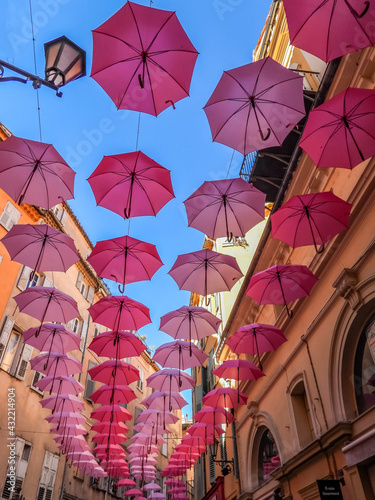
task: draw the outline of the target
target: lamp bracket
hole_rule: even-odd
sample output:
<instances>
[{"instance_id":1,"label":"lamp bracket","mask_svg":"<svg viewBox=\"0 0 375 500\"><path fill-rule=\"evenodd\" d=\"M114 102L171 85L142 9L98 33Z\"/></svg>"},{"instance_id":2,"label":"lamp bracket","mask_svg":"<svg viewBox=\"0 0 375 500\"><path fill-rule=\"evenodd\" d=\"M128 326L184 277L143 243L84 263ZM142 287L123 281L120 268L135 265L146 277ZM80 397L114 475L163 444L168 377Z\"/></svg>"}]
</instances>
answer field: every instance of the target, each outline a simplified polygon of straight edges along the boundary
<instances>
[{"instance_id":1,"label":"lamp bracket","mask_svg":"<svg viewBox=\"0 0 375 500\"><path fill-rule=\"evenodd\" d=\"M24 70L6 62L7 61L0 60L0 82L12 81L16 81L22 83L26 83L31 80L34 89L39 89L43 85L56 91L56 96L61 97L62 93L57 86L52 83ZM22 75L24 78L16 77L18 76L3 77L4 71L4 67L15 73Z\"/></svg>"},{"instance_id":2,"label":"lamp bracket","mask_svg":"<svg viewBox=\"0 0 375 500\"><path fill-rule=\"evenodd\" d=\"M227 464L231 464L232 466L234 465L234 461L233 459L231 460L219 460L213 459L213 462L222 464L226 465Z\"/></svg>"}]
</instances>

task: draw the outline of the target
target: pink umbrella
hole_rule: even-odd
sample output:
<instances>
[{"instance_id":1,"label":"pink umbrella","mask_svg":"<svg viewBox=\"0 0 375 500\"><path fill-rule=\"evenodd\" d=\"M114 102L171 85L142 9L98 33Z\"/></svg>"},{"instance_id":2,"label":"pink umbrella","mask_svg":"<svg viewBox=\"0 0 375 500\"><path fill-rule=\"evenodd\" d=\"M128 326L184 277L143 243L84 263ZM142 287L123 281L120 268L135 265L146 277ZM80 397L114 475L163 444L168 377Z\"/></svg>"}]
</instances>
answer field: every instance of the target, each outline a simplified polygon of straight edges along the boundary
<instances>
[{"instance_id":1,"label":"pink umbrella","mask_svg":"<svg viewBox=\"0 0 375 500\"><path fill-rule=\"evenodd\" d=\"M189 341L175 340L175 341L161 345L156 349L152 360L164 367L178 368L180 370L185 370L192 367L203 365L208 357L206 353Z\"/></svg>"},{"instance_id":2,"label":"pink umbrella","mask_svg":"<svg viewBox=\"0 0 375 500\"><path fill-rule=\"evenodd\" d=\"M166 485L171 485L180 484L184 486L185 486L185 482L180 479L174 478L170 479L167 479L165 482Z\"/></svg>"},{"instance_id":3,"label":"pink umbrella","mask_svg":"<svg viewBox=\"0 0 375 500\"><path fill-rule=\"evenodd\" d=\"M73 198L75 173L64 160L52 145L11 136L7 140L0 143L0 187L20 204L25 203L39 206L48 210L60 202Z\"/></svg>"},{"instance_id":4,"label":"pink umbrella","mask_svg":"<svg viewBox=\"0 0 375 500\"><path fill-rule=\"evenodd\" d=\"M130 479L126 478L127 479L121 479L118 483L117 481L116 486L120 487L121 486L135 486L136 484L136 482Z\"/></svg>"},{"instance_id":5,"label":"pink umbrella","mask_svg":"<svg viewBox=\"0 0 375 500\"><path fill-rule=\"evenodd\" d=\"M236 380L238 381L238 403L240 398L239 383L240 380L256 380L264 376L264 373L251 362L247 360L238 359L232 360L229 359L224 361L221 365L211 372L220 378Z\"/></svg>"},{"instance_id":6,"label":"pink umbrella","mask_svg":"<svg viewBox=\"0 0 375 500\"><path fill-rule=\"evenodd\" d=\"M204 107L210 126L213 140L226 145L240 152L245 155L253 151L274 146L280 146L293 128L305 116L305 111L303 95L303 77L286 68L269 57L262 59L240 67L224 72L209 100Z\"/></svg>"},{"instance_id":7,"label":"pink umbrella","mask_svg":"<svg viewBox=\"0 0 375 500\"><path fill-rule=\"evenodd\" d=\"M184 372L175 368L165 368L152 374L146 379L147 386L160 391L175 391L179 392L192 389L195 385L195 380L191 376Z\"/></svg>"},{"instance_id":8,"label":"pink umbrella","mask_svg":"<svg viewBox=\"0 0 375 500\"><path fill-rule=\"evenodd\" d=\"M258 356L260 369L262 369L260 361L260 353L262 353L276 350L277 348L287 340L281 330L271 325L252 323L254 324L245 325L239 328L232 337L229 338L226 343L234 353L246 353Z\"/></svg>"},{"instance_id":9,"label":"pink umbrella","mask_svg":"<svg viewBox=\"0 0 375 500\"><path fill-rule=\"evenodd\" d=\"M124 443L127 439L127 437L123 434L109 434L103 433L105 434L96 434L92 439L93 442L98 443L106 443L117 444Z\"/></svg>"},{"instance_id":10,"label":"pink umbrella","mask_svg":"<svg viewBox=\"0 0 375 500\"><path fill-rule=\"evenodd\" d=\"M139 370L129 363L116 359L114 360L107 360L100 364L88 370L90 377L94 380L107 384L115 383L117 385L128 385L133 382L139 380Z\"/></svg>"},{"instance_id":11,"label":"pink umbrella","mask_svg":"<svg viewBox=\"0 0 375 500\"><path fill-rule=\"evenodd\" d=\"M99 445L95 446L94 451L96 453L98 453L102 451L106 453L109 449L111 453L111 454L116 455L120 454L121 456L124 452L124 451L122 447L118 444L108 444L110 445L102 444L97 444Z\"/></svg>"},{"instance_id":12,"label":"pink umbrella","mask_svg":"<svg viewBox=\"0 0 375 500\"><path fill-rule=\"evenodd\" d=\"M221 237L226 237L228 241L232 240L233 236L244 236L253 227L264 219L266 195L241 178L227 179L215 181L206 181L184 202L187 214L189 226L198 229L213 239Z\"/></svg>"},{"instance_id":13,"label":"pink umbrella","mask_svg":"<svg viewBox=\"0 0 375 500\"><path fill-rule=\"evenodd\" d=\"M68 376L76 373L80 373L82 369L82 364L75 358L69 354L57 353L52 352L48 353L43 352L30 360L30 365L33 370L49 375L53 374L53 376L58 375Z\"/></svg>"},{"instance_id":14,"label":"pink umbrella","mask_svg":"<svg viewBox=\"0 0 375 500\"><path fill-rule=\"evenodd\" d=\"M195 252L179 255L168 274L175 280L180 289L186 290L197 293L203 296L222 291L229 291L234 285L243 275L239 267L235 258L229 255L224 255L207 249L203 249Z\"/></svg>"},{"instance_id":15,"label":"pink umbrella","mask_svg":"<svg viewBox=\"0 0 375 500\"><path fill-rule=\"evenodd\" d=\"M308 295L318 278L305 266L299 265L276 265L259 273L251 277L246 293L260 304L281 304L285 305L289 317L292 317L292 312L288 310L287 303Z\"/></svg>"},{"instance_id":16,"label":"pink umbrella","mask_svg":"<svg viewBox=\"0 0 375 500\"><path fill-rule=\"evenodd\" d=\"M146 423L148 424L157 423L159 418L163 413L163 416L167 425L176 423L180 419L170 411L162 411L162 408L156 409L158 408L149 408L143 411L137 416L137 421L141 423ZM161 417L160 419L159 425L161 425ZM143 401L143 399L142 404L144 404ZM160 391L155 391L158 392Z\"/></svg>"},{"instance_id":17,"label":"pink umbrella","mask_svg":"<svg viewBox=\"0 0 375 500\"><path fill-rule=\"evenodd\" d=\"M94 322L101 324L113 330L138 330L145 325L151 322L149 310L148 308L139 302L125 296L107 296L102 298L88 309Z\"/></svg>"},{"instance_id":18,"label":"pink umbrella","mask_svg":"<svg viewBox=\"0 0 375 500\"><path fill-rule=\"evenodd\" d=\"M156 215L163 206L174 197L170 176L170 172L140 151L109 156L104 156L99 165L88 179L98 205L109 209L125 218L139 216Z\"/></svg>"},{"instance_id":19,"label":"pink umbrella","mask_svg":"<svg viewBox=\"0 0 375 500\"><path fill-rule=\"evenodd\" d=\"M71 376L54 375L50 375L42 378L33 384L41 390L44 391L49 391L50 393L69 394L77 394L84 391L84 387L76 380Z\"/></svg>"},{"instance_id":20,"label":"pink umbrella","mask_svg":"<svg viewBox=\"0 0 375 500\"><path fill-rule=\"evenodd\" d=\"M148 496L149 499L153 499L164 500L166 499L166 495L163 495L165 494L159 492L155 492Z\"/></svg>"},{"instance_id":21,"label":"pink umbrella","mask_svg":"<svg viewBox=\"0 0 375 500\"><path fill-rule=\"evenodd\" d=\"M110 279L123 284L123 288L119 287L120 293L124 293L125 284L146 280L150 280L157 270L163 265L155 246L151 244L126 236L102 241L97 243L87 260L92 266L100 277Z\"/></svg>"},{"instance_id":22,"label":"pink umbrella","mask_svg":"<svg viewBox=\"0 0 375 500\"><path fill-rule=\"evenodd\" d=\"M183 98L188 96L191 79L196 59L198 54L179 22L175 13L139 5L128 1L121 9L93 32L93 62L91 75L109 95L119 109L128 109L148 113L156 116L166 108Z\"/></svg>"},{"instance_id":23,"label":"pink umbrella","mask_svg":"<svg viewBox=\"0 0 375 500\"><path fill-rule=\"evenodd\" d=\"M202 401L204 405L208 405L214 407L235 408L241 405L245 405L247 402L247 396L241 392L231 388L220 388L212 390L203 397Z\"/></svg>"},{"instance_id":24,"label":"pink umbrella","mask_svg":"<svg viewBox=\"0 0 375 500\"><path fill-rule=\"evenodd\" d=\"M371 89L347 88L347 89L320 105L310 112L301 140L300 145L313 160L317 167L331 167L352 169L365 160L375 155L375 136L373 132L375 125L375 90Z\"/></svg>"},{"instance_id":25,"label":"pink umbrella","mask_svg":"<svg viewBox=\"0 0 375 500\"><path fill-rule=\"evenodd\" d=\"M223 408L217 407L205 406L202 408L192 417L196 420L201 423L217 425L222 424L227 424L235 421L235 417L229 412Z\"/></svg>"},{"instance_id":26,"label":"pink umbrella","mask_svg":"<svg viewBox=\"0 0 375 500\"><path fill-rule=\"evenodd\" d=\"M148 454L148 456L142 457L132 457L129 461L129 463L131 466L138 465L136 464L141 465L141 466L143 469L145 464L145 466L150 465L154 465L158 462L157 461L154 457L150 457Z\"/></svg>"},{"instance_id":27,"label":"pink umbrella","mask_svg":"<svg viewBox=\"0 0 375 500\"><path fill-rule=\"evenodd\" d=\"M165 410L166 399L168 399L169 407L169 411L172 411L174 409L180 409L189 403L177 392L163 391L154 391L153 393L142 400L142 404L147 408L152 409L156 409Z\"/></svg>"},{"instance_id":28,"label":"pink umbrella","mask_svg":"<svg viewBox=\"0 0 375 500\"><path fill-rule=\"evenodd\" d=\"M28 266L36 272L43 271L60 271L64 272L79 260L79 256L74 245L73 239L69 236L45 224L16 224L12 228L1 240L8 252L12 260Z\"/></svg>"},{"instance_id":29,"label":"pink umbrella","mask_svg":"<svg viewBox=\"0 0 375 500\"><path fill-rule=\"evenodd\" d=\"M108 432L108 433L112 432L117 433L127 433L129 430L125 423L121 422L96 422L96 423L92 425L91 430L94 431L101 433Z\"/></svg>"},{"instance_id":30,"label":"pink umbrella","mask_svg":"<svg viewBox=\"0 0 375 500\"><path fill-rule=\"evenodd\" d=\"M74 412L57 412L49 415L44 419L50 423L57 423L57 430L64 427L66 425L75 425L84 423L87 420L81 414Z\"/></svg>"},{"instance_id":31,"label":"pink umbrella","mask_svg":"<svg viewBox=\"0 0 375 500\"><path fill-rule=\"evenodd\" d=\"M76 301L68 295L54 288L50 287L35 286L25 289L23 292L13 297L22 313L30 315L43 323L45 321L55 321L61 323L67 323L72 319L80 316Z\"/></svg>"},{"instance_id":32,"label":"pink umbrella","mask_svg":"<svg viewBox=\"0 0 375 500\"><path fill-rule=\"evenodd\" d=\"M31 328L23 332L24 343L32 346L41 351L49 351L65 353L70 351L79 349L81 340L79 336L67 329L64 325L48 323L45 323L39 327Z\"/></svg>"},{"instance_id":33,"label":"pink umbrella","mask_svg":"<svg viewBox=\"0 0 375 500\"><path fill-rule=\"evenodd\" d=\"M50 430L51 433L55 433L57 434L69 436L70 435L85 435L88 433L86 429L81 424L77 424L71 423L73 424L66 423L68 424L62 425L61 424L58 430L57 426L53 426Z\"/></svg>"},{"instance_id":34,"label":"pink umbrella","mask_svg":"<svg viewBox=\"0 0 375 500\"><path fill-rule=\"evenodd\" d=\"M143 444L150 444L151 438L151 436L145 433L136 433L131 439L132 443ZM162 436L156 436L156 444L158 445L163 444L166 442Z\"/></svg>"},{"instance_id":35,"label":"pink umbrella","mask_svg":"<svg viewBox=\"0 0 375 500\"><path fill-rule=\"evenodd\" d=\"M139 455L151 453L155 452L158 453L158 448L156 445L152 445L149 447L145 444L134 443L127 446L128 451L138 453Z\"/></svg>"},{"instance_id":36,"label":"pink umbrella","mask_svg":"<svg viewBox=\"0 0 375 500\"><path fill-rule=\"evenodd\" d=\"M43 408L52 409L52 413L55 411L63 412L61 411L76 412L84 409L84 405L81 399L75 395L69 394L60 394L58 395L51 395L46 397L39 401Z\"/></svg>"},{"instance_id":37,"label":"pink umbrella","mask_svg":"<svg viewBox=\"0 0 375 500\"><path fill-rule=\"evenodd\" d=\"M327 62L344 55L373 45L375 41L375 36L372 23L373 9L372 0L316 0L308 2L301 2L297 0L284 0L284 6L287 19L291 44L312 54ZM319 32L319 37L315 36Z\"/></svg>"},{"instance_id":38,"label":"pink umbrella","mask_svg":"<svg viewBox=\"0 0 375 500\"><path fill-rule=\"evenodd\" d=\"M147 483L143 488L144 491L157 491L161 490L161 486L155 483Z\"/></svg>"},{"instance_id":39,"label":"pink umbrella","mask_svg":"<svg viewBox=\"0 0 375 500\"><path fill-rule=\"evenodd\" d=\"M215 316L206 309L202 307L183 306L178 309L170 312L164 315L160 318L160 325L159 330L163 331L174 338L193 340L198 341L204 337L216 334L221 323L221 320Z\"/></svg>"},{"instance_id":40,"label":"pink umbrella","mask_svg":"<svg viewBox=\"0 0 375 500\"><path fill-rule=\"evenodd\" d=\"M204 438L220 436L222 434L226 431L219 425L209 425L202 423L196 422L187 429L187 433L193 437L204 437Z\"/></svg>"},{"instance_id":41,"label":"pink umbrella","mask_svg":"<svg viewBox=\"0 0 375 500\"><path fill-rule=\"evenodd\" d=\"M133 417L131 413L128 410L121 406L112 404L113 405L105 405L98 408L92 411L91 416L94 419L99 420L102 422L108 421L111 422L122 422L126 420L131 420Z\"/></svg>"},{"instance_id":42,"label":"pink umbrella","mask_svg":"<svg viewBox=\"0 0 375 500\"><path fill-rule=\"evenodd\" d=\"M134 391L127 385L113 385L104 385L97 389L90 397L96 404L109 404L113 403L120 404L126 404L136 398Z\"/></svg>"},{"instance_id":43,"label":"pink umbrella","mask_svg":"<svg viewBox=\"0 0 375 500\"><path fill-rule=\"evenodd\" d=\"M134 488L127 490L125 493L126 496L131 496L142 495L142 491L138 489Z\"/></svg>"},{"instance_id":44,"label":"pink umbrella","mask_svg":"<svg viewBox=\"0 0 375 500\"><path fill-rule=\"evenodd\" d=\"M139 356L146 348L142 341L136 337L133 333L120 331L108 331L98 335L94 338L89 346L89 349L96 353L98 356L109 357L118 359L128 357Z\"/></svg>"}]
</instances>

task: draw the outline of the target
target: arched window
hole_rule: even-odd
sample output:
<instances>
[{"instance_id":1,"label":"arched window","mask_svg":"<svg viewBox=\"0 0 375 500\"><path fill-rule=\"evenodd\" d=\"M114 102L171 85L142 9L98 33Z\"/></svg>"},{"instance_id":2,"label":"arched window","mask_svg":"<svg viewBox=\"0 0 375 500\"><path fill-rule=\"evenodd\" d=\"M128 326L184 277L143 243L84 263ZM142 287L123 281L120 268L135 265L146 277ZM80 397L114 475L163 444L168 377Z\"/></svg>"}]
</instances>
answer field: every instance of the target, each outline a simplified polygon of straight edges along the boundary
<instances>
[{"instance_id":1,"label":"arched window","mask_svg":"<svg viewBox=\"0 0 375 500\"><path fill-rule=\"evenodd\" d=\"M360 415L375 405L375 317L372 318L363 330L358 341L355 357L354 366L354 384L355 394L358 412Z\"/></svg>"},{"instance_id":2,"label":"arched window","mask_svg":"<svg viewBox=\"0 0 375 500\"><path fill-rule=\"evenodd\" d=\"M270 473L278 467L280 466L280 461L279 452L277 448L275 440L271 432L266 428L263 433L260 439L258 457L258 481L260 485L267 481L270 477Z\"/></svg>"}]
</instances>

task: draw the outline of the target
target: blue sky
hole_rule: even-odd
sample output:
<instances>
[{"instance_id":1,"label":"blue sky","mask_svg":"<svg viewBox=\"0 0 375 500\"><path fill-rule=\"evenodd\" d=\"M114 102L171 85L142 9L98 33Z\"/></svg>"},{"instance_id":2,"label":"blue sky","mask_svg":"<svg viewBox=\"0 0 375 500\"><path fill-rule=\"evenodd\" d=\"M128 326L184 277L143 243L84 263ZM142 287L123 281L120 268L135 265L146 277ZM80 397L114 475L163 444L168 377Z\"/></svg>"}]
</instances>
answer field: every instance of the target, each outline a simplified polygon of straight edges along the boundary
<instances>
[{"instance_id":1,"label":"blue sky","mask_svg":"<svg viewBox=\"0 0 375 500\"><path fill-rule=\"evenodd\" d=\"M160 316L189 302L189 292L180 291L168 272L178 255L200 249L203 241L203 233L188 227L183 201L206 180L226 178L233 151L228 147L213 142L207 120L203 108L224 71L251 62L253 49L259 37L270 6L271 1L239 0L153 0L152 7L175 11L183 27L199 53L190 88L190 96L176 103L176 109L168 108L157 117L141 114L138 148L159 163L170 170L176 198L167 204L156 217L138 217L131 220L130 235L156 245L164 265L149 282L134 283L127 286L126 294L150 308L153 324L143 328L139 334L147 334L147 344L156 347L173 339L158 330ZM93 243L97 241L127 234L129 224L120 217L101 207L97 207L87 179L104 155L124 153L136 150L137 133L139 113L132 111L117 111L110 98L92 78L87 76L63 88L63 98L57 98L52 90L43 87L39 92L42 133L42 141L53 145L76 172L75 197L70 204ZM31 0L33 17L38 75L44 76L44 43L64 34L87 51L87 74L90 75L92 56L92 32L125 4L123 0L100 1L96 0ZM3 0L0 5L0 58L34 74L34 62L29 0ZM15 135L39 141L39 131L36 99L37 94L30 84L0 82L0 121ZM234 154L229 177L237 177L242 159L240 153ZM107 281L113 292L117 294L117 286ZM140 0L136 3L149 6L149 1Z\"/></svg>"}]
</instances>

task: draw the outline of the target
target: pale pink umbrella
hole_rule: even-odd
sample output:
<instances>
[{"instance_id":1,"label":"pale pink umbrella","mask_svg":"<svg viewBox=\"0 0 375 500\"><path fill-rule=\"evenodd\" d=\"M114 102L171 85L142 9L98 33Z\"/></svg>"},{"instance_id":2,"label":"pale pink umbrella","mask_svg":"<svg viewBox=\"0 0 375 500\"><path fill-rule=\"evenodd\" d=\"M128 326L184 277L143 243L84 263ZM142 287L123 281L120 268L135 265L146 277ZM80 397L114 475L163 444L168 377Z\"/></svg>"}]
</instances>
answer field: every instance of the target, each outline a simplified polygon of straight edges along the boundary
<instances>
[{"instance_id":1,"label":"pale pink umbrella","mask_svg":"<svg viewBox=\"0 0 375 500\"><path fill-rule=\"evenodd\" d=\"M52 409L52 413L55 411L64 411L75 412L84 409L84 405L81 399L75 395L69 394L59 394L57 395L51 395L46 397L39 401L43 408Z\"/></svg>"},{"instance_id":2,"label":"pale pink umbrella","mask_svg":"<svg viewBox=\"0 0 375 500\"><path fill-rule=\"evenodd\" d=\"M191 376L184 372L175 368L165 368L161 370L150 375L146 380L147 386L160 391L175 391L179 392L192 389L195 385L195 380Z\"/></svg>"},{"instance_id":3,"label":"pale pink umbrella","mask_svg":"<svg viewBox=\"0 0 375 500\"><path fill-rule=\"evenodd\" d=\"M129 464L133 466L134 465L141 464L142 468L143 468L144 465L154 465L158 462L157 461L154 457L151 457L148 455L144 457L134 457L130 458L129 463Z\"/></svg>"},{"instance_id":4,"label":"pale pink umbrella","mask_svg":"<svg viewBox=\"0 0 375 500\"><path fill-rule=\"evenodd\" d=\"M151 438L152 437L148 434L144 433L138 433L131 438L132 443L145 444L150 444ZM155 436L156 444L158 445L163 444L167 441L161 436Z\"/></svg>"},{"instance_id":5,"label":"pale pink umbrella","mask_svg":"<svg viewBox=\"0 0 375 500\"><path fill-rule=\"evenodd\" d=\"M155 483L147 483L143 488L144 491L157 491L161 490L161 486Z\"/></svg>"},{"instance_id":6,"label":"pale pink umbrella","mask_svg":"<svg viewBox=\"0 0 375 500\"><path fill-rule=\"evenodd\" d=\"M157 492L155 492L148 496L149 499L153 499L164 500L166 499L166 497L163 493Z\"/></svg>"},{"instance_id":7,"label":"pale pink umbrella","mask_svg":"<svg viewBox=\"0 0 375 500\"><path fill-rule=\"evenodd\" d=\"M142 411L138 416L137 421L141 423L153 423L157 422L157 418L162 414L164 415L167 425L176 423L180 419L171 412L167 411L164 412L160 409L151 408ZM143 400L142 403L143 405Z\"/></svg>"},{"instance_id":8,"label":"pale pink umbrella","mask_svg":"<svg viewBox=\"0 0 375 500\"><path fill-rule=\"evenodd\" d=\"M142 404L147 408L161 410L165 411L166 404L166 400L168 400L169 407L169 411L180 409L189 403L177 392L163 391L155 391L142 400Z\"/></svg>"},{"instance_id":9,"label":"pale pink umbrella","mask_svg":"<svg viewBox=\"0 0 375 500\"><path fill-rule=\"evenodd\" d=\"M12 260L18 262L27 266L34 270L31 274L41 271L60 271L65 272L75 263L79 260L79 256L75 247L73 239L68 235L57 230L46 224L16 224L11 229L1 240L8 252Z\"/></svg>"},{"instance_id":10,"label":"pale pink umbrella","mask_svg":"<svg viewBox=\"0 0 375 500\"><path fill-rule=\"evenodd\" d=\"M80 413L64 412L56 412L53 414L51 414L46 417L45 416L45 420L50 423L57 423L57 430L66 425L71 425L75 424L75 425L84 423L87 420Z\"/></svg>"},{"instance_id":11,"label":"pale pink umbrella","mask_svg":"<svg viewBox=\"0 0 375 500\"><path fill-rule=\"evenodd\" d=\"M121 358L138 356L147 348L138 337L131 332L125 331L107 331L96 336L89 345L89 349L96 353L99 356L119 359Z\"/></svg>"},{"instance_id":12,"label":"pale pink umbrella","mask_svg":"<svg viewBox=\"0 0 375 500\"><path fill-rule=\"evenodd\" d=\"M189 341L175 340L175 341L161 345L155 351L153 358L154 361L165 367L177 368L180 370L184 370L196 366L202 366L208 357L206 353Z\"/></svg>"},{"instance_id":13,"label":"pale pink umbrella","mask_svg":"<svg viewBox=\"0 0 375 500\"><path fill-rule=\"evenodd\" d=\"M84 387L76 380L72 376L54 375L56 376L50 375L42 378L33 384L38 388L43 391L49 391L50 393L67 394L77 394L84 391Z\"/></svg>"},{"instance_id":14,"label":"pale pink umbrella","mask_svg":"<svg viewBox=\"0 0 375 500\"><path fill-rule=\"evenodd\" d=\"M203 249L195 252L179 255L168 274L175 280L180 289L194 292L206 297L211 294L223 291L229 291L243 275L234 257L216 252L207 249Z\"/></svg>"},{"instance_id":15,"label":"pale pink umbrella","mask_svg":"<svg viewBox=\"0 0 375 500\"><path fill-rule=\"evenodd\" d=\"M134 392L129 386L125 385L117 385L113 384L111 385L103 385L96 390L90 397L96 404L110 404L114 403L119 404L126 404L136 398L136 394Z\"/></svg>"},{"instance_id":16,"label":"pale pink umbrella","mask_svg":"<svg viewBox=\"0 0 375 500\"><path fill-rule=\"evenodd\" d=\"M131 413L128 410L121 406L112 404L113 405L105 405L98 408L92 411L91 417L97 420L104 422L106 421L119 422L127 420L131 420L133 417Z\"/></svg>"},{"instance_id":17,"label":"pale pink umbrella","mask_svg":"<svg viewBox=\"0 0 375 500\"><path fill-rule=\"evenodd\" d=\"M238 236L244 237L249 230L264 219L266 195L242 178L226 179L214 181L205 181L184 203L186 209L189 227L193 227L201 231L212 239L224 237L229 241Z\"/></svg>"},{"instance_id":18,"label":"pale pink umbrella","mask_svg":"<svg viewBox=\"0 0 375 500\"><path fill-rule=\"evenodd\" d=\"M57 426L53 426L50 430L51 433L54 433L62 435L85 435L88 433L84 426L80 424L67 424L63 425L60 425L60 426L58 430Z\"/></svg>"},{"instance_id":19,"label":"pale pink umbrella","mask_svg":"<svg viewBox=\"0 0 375 500\"><path fill-rule=\"evenodd\" d=\"M44 323L41 327L33 327L23 332L24 343L32 346L41 351L49 351L65 353L69 351L76 350L80 347L81 338L73 332L67 329L64 325L48 323Z\"/></svg>"},{"instance_id":20,"label":"pale pink umbrella","mask_svg":"<svg viewBox=\"0 0 375 500\"><path fill-rule=\"evenodd\" d=\"M49 375L53 374L53 376L58 375L68 376L76 373L80 373L82 369L82 364L74 357L65 353L43 352L30 360L30 365L33 370Z\"/></svg>"},{"instance_id":21,"label":"pale pink umbrella","mask_svg":"<svg viewBox=\"0 0 375 500\"><path fill-rule=\"evenodd\" d=\"M94 322L101 324L113 330L138 330L142 327L151 322L149 310L146 306L126 296L107 296L102 298L88 309Z\"/></svg>"},{"instance_id":22,"label":"pale pink umbrella","mask_svg":"<svg viewBox=\"0 0 375 500\"><path fill-rule=\"evenodd\" d=\"M139 380L139 370L131 364L118 359L108 360L88 370L90 377L94 380L107 384L114 383L120 385L128 385L133 382Z\"/></svg>"}]
</instances>

